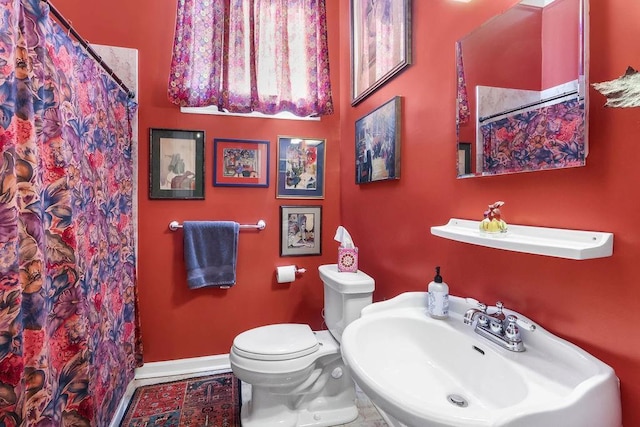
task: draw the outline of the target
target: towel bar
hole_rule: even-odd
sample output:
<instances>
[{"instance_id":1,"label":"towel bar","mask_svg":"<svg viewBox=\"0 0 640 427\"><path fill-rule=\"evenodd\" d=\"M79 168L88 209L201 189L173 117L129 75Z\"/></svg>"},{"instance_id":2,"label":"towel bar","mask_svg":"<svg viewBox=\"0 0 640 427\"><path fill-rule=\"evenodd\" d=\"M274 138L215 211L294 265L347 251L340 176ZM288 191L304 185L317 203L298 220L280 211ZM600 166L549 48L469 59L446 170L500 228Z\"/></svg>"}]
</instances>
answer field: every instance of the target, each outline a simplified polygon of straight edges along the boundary
<instances>
[{"instance_id":1,"label":"towel bar","mask_svg":"<svg viewBox=\"0 0 640 427\"><path fill-rule=\"evenodd\" d=\"M264 220L260 220L255 224L241 224L239 227L242 229L253 229L262 230L266 227L266 223ZM169 223L169 228L171 231L175 231L181 228L183 228L183 225L179 223L180 222L174 220Z\"/></svg>"}]
</instances>

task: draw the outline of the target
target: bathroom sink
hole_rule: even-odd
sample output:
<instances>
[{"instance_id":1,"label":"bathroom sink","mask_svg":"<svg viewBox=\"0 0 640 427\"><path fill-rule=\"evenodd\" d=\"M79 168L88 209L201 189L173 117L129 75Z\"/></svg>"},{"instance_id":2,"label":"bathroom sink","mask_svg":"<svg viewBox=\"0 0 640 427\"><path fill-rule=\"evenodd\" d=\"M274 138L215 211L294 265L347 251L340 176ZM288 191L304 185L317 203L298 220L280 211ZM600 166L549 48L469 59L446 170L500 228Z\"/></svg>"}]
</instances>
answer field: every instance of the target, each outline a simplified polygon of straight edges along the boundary
<instances>
[{"instance_id":1,"label":"bathroom sink","mask_svg":"<svg viewBox=\"0 0 640 427\"><path fill-rule=\"evenodd\" d=\"M407 292L387 301L372 304L363 309L361 318L350 324L344 331L341 344L343 358L355 381L382 413L391 426L427 427L462 426L573 427L621 427L621 410L618 380L612 368L578 347L554 335L537 325L533 328L520 328L525 351L513 352L499 346L480 335L462 321L466 311L477 306L476 300L450 296L449 318L445 320L431 319L426 312L426 292ZM505 309L505 313L517 316L524 323L534 324L521 314Z\"/></svg>"}]
</instances>

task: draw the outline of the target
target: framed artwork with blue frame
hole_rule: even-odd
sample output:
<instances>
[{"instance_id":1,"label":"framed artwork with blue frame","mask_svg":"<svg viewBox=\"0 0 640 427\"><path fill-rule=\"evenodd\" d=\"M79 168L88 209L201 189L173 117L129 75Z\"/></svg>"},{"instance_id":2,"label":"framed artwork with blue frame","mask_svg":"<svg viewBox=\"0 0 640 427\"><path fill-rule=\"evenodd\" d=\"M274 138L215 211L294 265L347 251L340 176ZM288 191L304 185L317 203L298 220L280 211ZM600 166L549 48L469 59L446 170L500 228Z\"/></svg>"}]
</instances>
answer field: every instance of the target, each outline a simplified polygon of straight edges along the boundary
<instances>
[{"instance_id":1,"label":"framed artwork with blue frame","mask_svg":"<svg viewBox=\"0 0 640 427\"><path fill-rule=\"evenodd\" d=\"M326 139L278 136L278 164L276 197L294 199L323 199L325 183L325 151Z\"/></svg>"},{"instance_id":2,"label":"framed artwork with blue frame","mask_svg":"<svg viewBox=\"0 0 640 427\"><path fill-rule=\"evenodd\" d=\"M269 187L269 141L257 140L248 140L215 138L214 143L214 163L213 186L250 187Z\"/></svg>"}]
</instances>

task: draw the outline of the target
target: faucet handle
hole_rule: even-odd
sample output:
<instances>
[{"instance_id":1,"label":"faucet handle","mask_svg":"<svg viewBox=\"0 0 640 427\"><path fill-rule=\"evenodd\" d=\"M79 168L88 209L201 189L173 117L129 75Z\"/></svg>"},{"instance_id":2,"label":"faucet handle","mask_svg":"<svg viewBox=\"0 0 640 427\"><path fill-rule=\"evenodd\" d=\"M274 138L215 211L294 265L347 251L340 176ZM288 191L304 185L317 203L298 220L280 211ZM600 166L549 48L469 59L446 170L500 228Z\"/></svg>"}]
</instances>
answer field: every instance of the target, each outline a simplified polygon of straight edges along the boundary
<instances>
[{"instance_id":1,"label":"faucet handle","mask_svg":"<svg viewBox=\"0 0 640 427\"><path fill-rule=\"evenodd\" d=\"M517 325L516 326L517 321L517 317L513 315L508 315L506 319L507 323L505 330L505 337L511 341L516 342L521 341L521 337L519 329Z\"/></svg>"},{"instance_id":2,"label":"faucet handle","mask_svg":"<svg viewBox=\"0 0 640 427\"><path fill-rule=\"evenodd\" d=\"M495 306L497 309L496 315L502 313L504 307L503 302L499 301L497 301L495 305Z\"/></svg>"}]
</instances>

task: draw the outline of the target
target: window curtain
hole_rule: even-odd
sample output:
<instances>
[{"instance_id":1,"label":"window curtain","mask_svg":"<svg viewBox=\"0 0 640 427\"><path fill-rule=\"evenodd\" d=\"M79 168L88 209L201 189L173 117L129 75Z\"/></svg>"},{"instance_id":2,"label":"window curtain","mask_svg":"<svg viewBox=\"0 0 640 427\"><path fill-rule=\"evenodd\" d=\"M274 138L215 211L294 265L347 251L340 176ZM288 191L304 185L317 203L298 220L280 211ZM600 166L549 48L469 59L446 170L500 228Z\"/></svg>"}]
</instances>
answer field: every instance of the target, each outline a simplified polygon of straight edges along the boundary
<instances>
[{"instance_id":1,"label":"window curtain","mask_svg":"<svg viewBox=\"0 0 640 427\"><path fill-rule=\"evenodd\" d=\"M237 113L261 112L267 114L289 112L299 116L326 115L333 113L333 107L329 74L325 0L179 0L178 5L173 53L168 91L169 100L178 105L188 107L216 106L221 110Z\"/></svg>"},{"instance_id":2,"label":"window curtain","mask_svg":"<svg viewBox=\"0 0 640 427\"><path fill-rule=\"evenodd\" d=\"M76 42L49 17L49 5L39 0L0 2L0 269L0 426L108 426L141 359L136 305L133 209L133 172L130 116L137 107Z\"/></svg>"}]
</instances>

